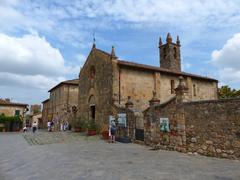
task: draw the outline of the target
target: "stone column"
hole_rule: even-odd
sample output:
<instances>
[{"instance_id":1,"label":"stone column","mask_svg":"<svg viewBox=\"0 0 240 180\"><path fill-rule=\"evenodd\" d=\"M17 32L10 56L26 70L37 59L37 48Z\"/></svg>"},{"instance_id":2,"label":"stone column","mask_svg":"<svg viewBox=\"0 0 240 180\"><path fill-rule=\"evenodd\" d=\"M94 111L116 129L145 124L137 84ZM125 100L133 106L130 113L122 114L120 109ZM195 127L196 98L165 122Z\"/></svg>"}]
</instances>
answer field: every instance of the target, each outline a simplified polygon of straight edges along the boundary
<instances>
[{"instance_id":1,"label":"stone column","mask_svg":"<svg viewBox=\"0 0 240 180\"><path fill-rule=\"evenodd\" d=\"M151 100L149 101L149 105L152 106L159 104L160 104L160 99L157 98L156 91L153 91L153 96Z\"/></svg>"},{"instance_id":2,"label":"stone column","mask_svg":"<svg viewBox=\"0 0 240 180\"><path fill-rule=\"evenodd\" d=\"M177 88L175 90L176 95L176 99L177 103L188 102L189 102L188 89L186 85L183 77L181 75L179 78L179 84Z\"/></svg>"}]
</instances>

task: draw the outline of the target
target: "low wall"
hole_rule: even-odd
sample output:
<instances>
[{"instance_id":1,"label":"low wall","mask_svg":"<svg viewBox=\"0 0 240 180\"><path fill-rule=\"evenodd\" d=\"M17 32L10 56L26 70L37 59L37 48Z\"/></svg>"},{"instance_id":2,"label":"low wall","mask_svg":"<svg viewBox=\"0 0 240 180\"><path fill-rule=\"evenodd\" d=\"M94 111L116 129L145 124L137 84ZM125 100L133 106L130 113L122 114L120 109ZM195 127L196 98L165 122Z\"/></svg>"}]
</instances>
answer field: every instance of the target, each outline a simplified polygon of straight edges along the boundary
<instances>
[{"instance_id":1,"label":"low wall","mask_svg":"<svg viewBox=\"0 0 240 180\"><path fill-rule=\"evenodd\" d=\"M194 152L205 155L210 156L220 157L235 158L240 158L240 99L228 99L224 100L201 101L186 103L184 105L185 119L186 123L187 151Z\"/></svg>"},{"instance_id":2,"label":"low wall","mask_svg":"<svg viewBox=\"0 0 240 180\"><path fill-rule=\"evenodd\" d=\"M233 159L240 158L240 99L211 100L207 101L202 101L179 103L172 99L172 100L164 104L149 107L144 113L144 130L145 132L144 137L146 145L155 146L165 149L181 151L182 152L196 152L203 155L209 156L229 158ZM170 132L162 132L160 129L160 117L164 117L169 119L170 127Z\"/></svg>"},{"instance_id":3,"label":"low wall","mask_svg":"<svg viewBox=\"0 0 240 180\"><path fill-rule=\"evenodd\" d=\"M175 100L177 99L173 98L166 103L159 105L149 107L144 113L144 138L145 144L151 146L163 149L182 151L180 152L186 152L186 142L185 125L185 121L182 107L177 105ZM169 120L170 128L170 132L164 132L160 130L160 118L168 118Z\"/></svg>"}]
</instances>

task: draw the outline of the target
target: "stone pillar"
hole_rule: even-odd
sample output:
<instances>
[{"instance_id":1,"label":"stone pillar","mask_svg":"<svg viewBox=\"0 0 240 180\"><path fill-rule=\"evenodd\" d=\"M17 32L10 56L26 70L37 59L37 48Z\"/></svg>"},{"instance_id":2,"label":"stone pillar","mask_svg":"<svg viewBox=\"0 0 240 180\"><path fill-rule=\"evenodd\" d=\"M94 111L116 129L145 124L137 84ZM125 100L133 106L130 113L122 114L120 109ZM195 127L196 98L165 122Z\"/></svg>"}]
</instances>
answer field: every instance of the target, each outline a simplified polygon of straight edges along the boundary
<instances>
[{"instance_id":1,"label":"stone pillar","mask_svg":"<svg viewBox=\"0 0 240 180\"><path fill-rule=\"evenodd\" d=\"M160 104L160 99L157 98L156 91L153 91L153 96L151 100L149 101L149 105L152 106L159 104Z\"/></svg>"},{"instance_id":2,"label":"stone pillar","mask_svg":"<svg viewBox=\"0 0 240 180\"><path fill-rule=\"evenodd\" d=\"M131 96L128 96L128 99L126 103L125 102L125 106L128 110L129 109L133 108L133 103L131 99Z\"/></svg>"},{"instance_id":3,"label":"stone pillar","mask_svg":"<svg viewBox=\"0 0 240 180\"><path fill-rule=\"evenodd\" d=\"M156 96L159 98L161 98L161 74L158 72L154 72L154 76L153 74L154 78L154 89L156 92Z\"/></svg>"},{"instance_id":4,"label":"stone pillar","mask_svg":"<svg viewBox=\"0 0 240 180\"><path fill-rule=\"evenodd\" d=\"M187 102L189 101L188 90L187 86L186 85L183 77L181 75L179 78L179 84L177 88L175 90L176 95L176 99L177 103Z\"/></svg>"},{"instance_id":5,"label":"stone pillar","mask_svg":"<svg viewBox=\"0 0 240 180\"><path fill-rule=\"evenodd\" d=\"M186 86L188 87L188 92L189 100L192 100L193 98L193 89L192 78L191 77L187 77L186 80L186 84L187 82Z\"/></svg>"}]
</instances>

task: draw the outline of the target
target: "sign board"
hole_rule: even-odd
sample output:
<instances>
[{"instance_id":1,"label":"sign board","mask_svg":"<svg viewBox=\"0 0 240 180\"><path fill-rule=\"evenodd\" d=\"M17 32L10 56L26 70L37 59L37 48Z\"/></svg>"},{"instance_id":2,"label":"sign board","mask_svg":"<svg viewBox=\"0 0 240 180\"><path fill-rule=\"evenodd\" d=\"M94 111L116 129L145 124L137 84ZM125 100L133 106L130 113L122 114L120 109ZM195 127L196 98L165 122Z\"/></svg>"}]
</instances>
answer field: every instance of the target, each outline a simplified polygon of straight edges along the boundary
<instances>
[{"instance_id":1,"label":"sign board","mask_svg":"<svg viewBox=\"0 0 240 180\"><path fill-rule=\"evenodd\" d=\"M160 130L164 132L170 132L169 123L169 119L167 118L160 118Z\"/></svg>"},{"instance_id":2,"label":"sign board","mask_svg":"<svg viewBox=\"0 0 240 180\"><path fill-rule=\"evenodd\" d=\"M126 121L126 114L124 113L120 113L122 114L118 114L118 125L122 127L126 127L127 126Z\"/></svg>"},{"instance_id":3,"label":"sign board","mask_svg":"<svg viewBox=\"0 0 240 180\"><path fill-rule=\"evenodd\" d=\"M109 126L113 120L115 123L115 117L110 115L109 118Z\"/></svg>"}]
</instances>

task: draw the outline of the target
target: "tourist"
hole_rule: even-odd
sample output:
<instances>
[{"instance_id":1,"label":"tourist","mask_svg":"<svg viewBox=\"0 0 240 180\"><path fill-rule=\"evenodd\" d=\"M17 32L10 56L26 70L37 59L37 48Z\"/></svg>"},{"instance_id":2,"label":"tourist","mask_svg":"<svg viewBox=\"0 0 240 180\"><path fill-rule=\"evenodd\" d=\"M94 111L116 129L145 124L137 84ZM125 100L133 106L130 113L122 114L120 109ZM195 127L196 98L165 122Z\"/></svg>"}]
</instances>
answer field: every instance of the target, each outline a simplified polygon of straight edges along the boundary
<instances>
[{"instance_id":1,"label":"tourist","mask_svg":"<svg viewBox=\"0 0 240 180\"><path fill-rule=\"evenodd\" d=\"M111 143L112 141L114 144L115 140L116 130L116 126L114 121L111 122L110 130L111 136L110 135L111 139Z\"/></svg>"},{"instance_id":2,"label":"tourist","mask_svg":"<svg viewBox=\"0 0 240 180\"><path fill-rule=\"evenodd\" d=\"M64 129L64 124L62 123L60 123L60 131L63 131Z\"/></svg>"},{"instance_id":3,"label":"tourist","mask_svg":"<svg viewBox=\"0 0 240 180\"><path fill-rule=\"evenodd\" d=\"M68 128L68 121L65 121L63 125L63 129L65 132Z\"/></svg>"},{"instance_id":4,"label":"tourist","mask_svg":"<svg viewBox=\"0 0 240 180\"><path fill-rule=\"evenodd\" d=\"M23 132L26 133L27 131L27 127L25 125L23 128Z\"/></svg>"},{"instance_id":5,"label":"tourist","mask_svg":"<svg viewBox=\"0 0 240 180\"><path fill-rule=\"evenodd\" d=\"M37 129L37 122L35 120L32 125L33 134L34 132L35 134L35 132Z\"/></svg>"},{"instance_id":6,"label":"tourist","mask_svg":"<svg viewBox=\"0 0 240 180\"><path fill-rule=\"evenodd\" d=\"M47 123L48 130L50 133L51 129L51 122L49 120Z\"/></svg>"},{"instance_id":7,"label":"tourist","mask_svg":"<svg viewBox=\"0 0 240 180\"><path fill-rule=\"evenodd\" d=\"M50 124L50 128L52 132L53 130L54 124L53 119Z\"/></svg>"}]
</instances>

